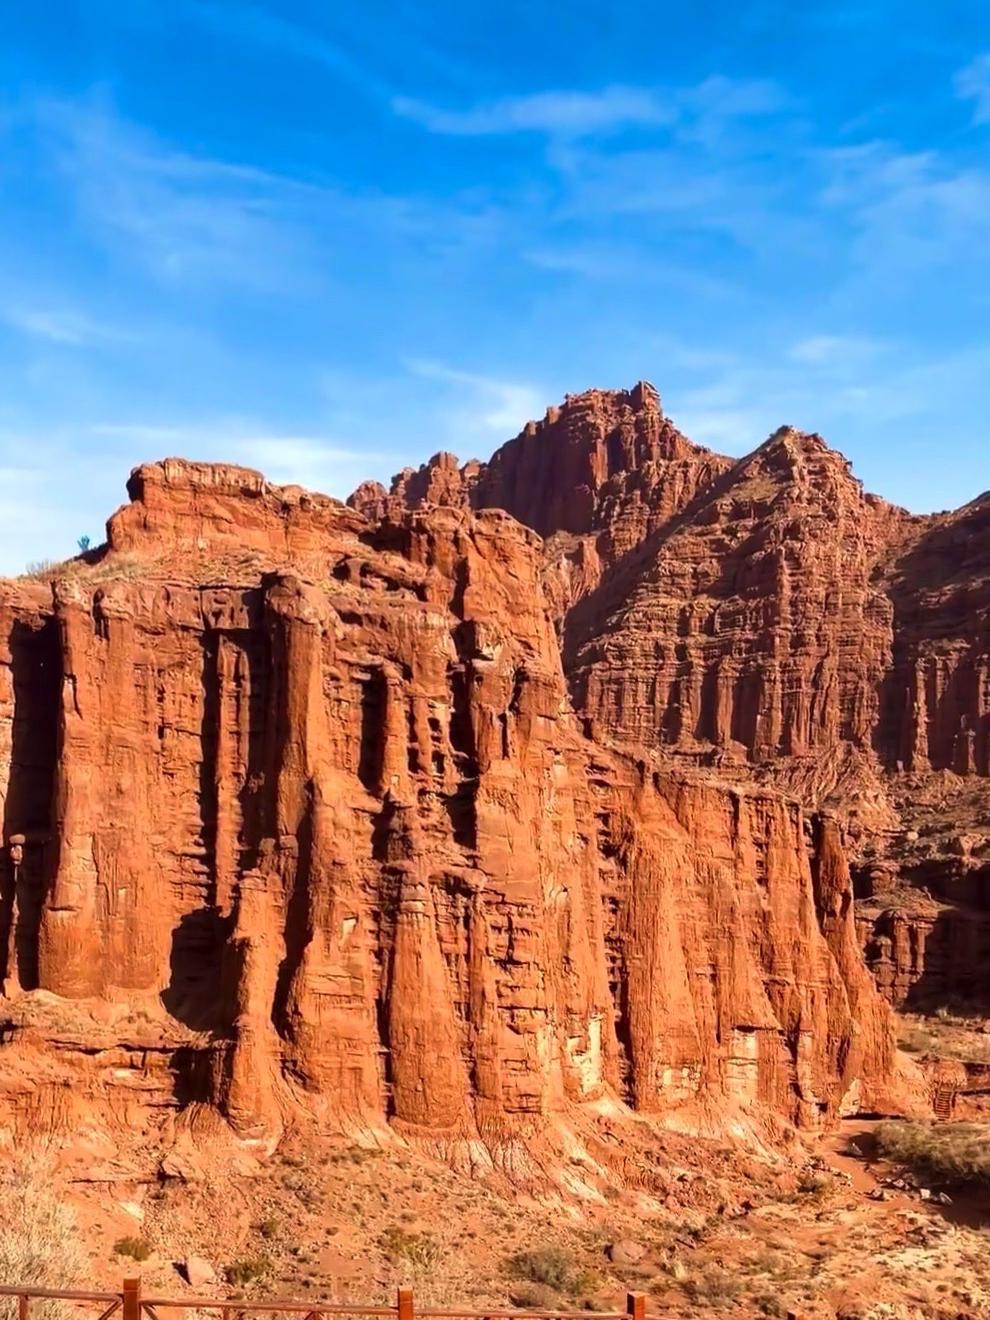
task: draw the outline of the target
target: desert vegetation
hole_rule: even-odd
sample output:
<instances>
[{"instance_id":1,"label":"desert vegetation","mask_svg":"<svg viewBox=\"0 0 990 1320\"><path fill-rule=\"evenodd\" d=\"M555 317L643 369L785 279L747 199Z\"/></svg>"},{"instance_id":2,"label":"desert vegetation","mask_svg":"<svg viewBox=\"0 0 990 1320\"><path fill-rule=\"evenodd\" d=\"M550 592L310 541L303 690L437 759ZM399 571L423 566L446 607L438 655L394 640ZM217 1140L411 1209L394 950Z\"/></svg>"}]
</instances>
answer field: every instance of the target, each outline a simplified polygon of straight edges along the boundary
<instances>
[{"instance_id":1,"label":"desert vegetation","mask_svg":"<svg viewBox=\"0 0 990 1320\"><path fill-rule=\"evenodd\" d=\"M224 1267L224 1276L229 1284L242 1286L247 1284L266 1279L272 1272L272 1261L266 1256L256 1256L237 1259Z\"/></svg>"},{"instance_id":2,"label":"desert vegetation","mask_svg":"<svg viewBox=\"0 0 990 1320\"><path fill-rule=\"evenodd\" d=\"M917 1173L934 1181L956 1185L975 1184L990 1186L990 1123L978 1122L937 1123L916 1121L890 1120L879 1125L875 1133L878 1152L892 1161L909 1167Z\"/></svg>"},{"instance_id":3,"label":"desert vegetation","mask_svg":"<svg viewBox=\"0 0 990 1320\"><path fill-rule=\"evenodd\" d=\"M898 1015L898 1043L901 1048L911 1053L984 1062L990 1060L990 1033L984 1030L985 1013L970 1006L951 1003L940 1005L930 1011L902 1012Z\"/></svg>"},{"instance_id":4,"label":"desert vegetation","mask_svg":"<svg viewBox=\"0 0 990 1320\"><path fill-rule=\"evenodd\" d=\"M7 1168L0 1175L0 1280L49 1289L70 1288L79 1284L87 1263L73 1212L59 1192L54 1168L47 1157L30 1154L14 1155L12 1159L7 1153ZM64 1320L66 1305L54 1300L36 1301L32 1305L32 1320ZM17 1312L16 1299L0 1299L0 1320L12 1320Z\"/></svg>"},{"instance_id":5,"label":"desert vegetation","mask_svg":"<svg viewBox=\"0 0 990 1320\"><path fill-rule=\"evenodd\" d=\"M542 1305L547 1299L561 1295L572 1298L581 1298L593 1293L601 1287L602 1280L598 1274L584 1265L563 1247L553 1246L517 1252L507 1260L507 1271L512 1279L519 1281L513 1290L513 1295L519 1305L534 1306Z\"/></svg>"},{"instance_id":6,"label":"desert vegetation","mask_svg":"<svg viewBox=\"0 0 990 1320\"><path fill-rule=\"evenodd\" d=\"M126 1236L117 1240L114 1245L114 1251L117 1256L131 1259L137 1262L143 1262L150 1258L153 1253L152 1245L143 1238L132 1236Z\"/></svg>"},{"instance_id":7,"label":"desert vegetation","mask_svg":"<svg viewBox=\"0 0 990 1320\"><path fill-rule=\"evenodd\" d=\"M53 581L59 579L70 579L93 583L114 579L133 581L139 580L149 567L148 558L131 553L118 553L110 557L88 559L82 555L61 561L55 560L34 561L27 564L21 577L33 581Z\"/></svg>"}]
</instances>

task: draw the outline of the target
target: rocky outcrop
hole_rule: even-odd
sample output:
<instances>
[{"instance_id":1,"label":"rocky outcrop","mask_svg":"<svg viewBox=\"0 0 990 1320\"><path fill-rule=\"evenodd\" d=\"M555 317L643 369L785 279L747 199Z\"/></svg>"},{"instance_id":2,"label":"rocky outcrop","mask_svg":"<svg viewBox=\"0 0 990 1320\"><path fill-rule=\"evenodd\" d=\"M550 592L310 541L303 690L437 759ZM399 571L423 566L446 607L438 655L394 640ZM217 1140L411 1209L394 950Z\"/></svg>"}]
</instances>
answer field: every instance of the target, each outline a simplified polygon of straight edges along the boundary
<instances>
[{"instance_id":1,"label":"rocky outcrop","mask_svg":"<svg viewBox=\"0 0 990 1320\"><path fill-rule=\"evenodd\" d=\"M983 949L982 926L990 909L982 865L955 866L953 840L985 831L990 802L990 501L986 495L954 513L917 517L864 492L845 459L815 436L783 427L755 452L735 462L696 448L664 419L655 390L642 383L630 392L575 395L482 463L460 469L449 454L397 479L388 497L381 489L378 510L433 503L503 507L544 536L543 582L559 623L571 701L590 739L678 765L711 769L734 783L770 785L799 798L807 809L836 811L851 858L863 874L879 866L892 884L928 886L945 908L935 927L912 923L910 902L897 910L862 908L862 941L885 994L898 1002L907 994L981 994L982 954L953 957L953 950ZM921 865L900 847L906 834L947 835ZM950 879L960 869L967 873L966 893Z\"/></svg>"},{"instance_id":2,"label":"rocky outcrop","mask_svg":"<svg viewBox=\"0 0 990 1320\"><path fill-rule=\"evenodd\" d=\"M990 1002L987 968L990 963L990 839L986 785L978 775L963 777L945 771L904 774L897 776L895 803L898 813L911 821L911 828L867 842L854 869L858 929L864 954L882 994L894 1004L925 1010L946 1006L970 1005L982 1015Z\"/></svg>"},{"instance_id":3,"label":"rocky outcrop","mask_svg":"<svg viewBox=\"0 0 990 1320\"><path fill-rule=\"evenodd\" d=\"M961 776L990 776L990 496L985 495L956 512L929 520L889 564L883 581L894 611L892 664L884 685L883 717L877 742L887 765L910 772L947 770Z\"/></svg>"},{"instance_id":4,"label":"rocky outcrop","mask_svg":"<svg viewBox=\"0 0 990 1320\"><path fill-rule=\"evenodd\" d=\"M899 512L862 494L843 461L815 437L783 430L719 481L672 526L641 546L633 562L573 611L566 626L568 660L577 703L595 731L614 740L663 745L688 753L718 748L752 761L805 757L827 747L869 753L878 713L880 684L890 660L892 606L872 580L876 560L899 530Z\"/></svg>"},{"instance_id":5,"label":"rocky outcrop","mask_svg":"<svg viewBox=\"0 0 990 1320\"><path fill-rule=\"evenodd\" d=\"M732 461L693 444L664 416L656 389L643 380L629 391L593 390L569 396L561 406L549 408L543 420L528 423L519 436L500 448L488 463L472 461L460 467L455 456L440 452L418 470L405 469L395 477L388 492L377 483L366 483L355 491L348 503L375 518L433 504L476 509L501 507L547 540L545 585L559 614L599 583L600 575L691 503L692 499L732 465Z\"/></svg>"},{"instance_id":6,"label":"rocky outcrop","mask_svg":"<svg viewBox=\"0 0 990 1320\"><path fill-rule=\"evenodd\" d=\"M990 501L985 496L955 513L920 518L864 492L843 458L817 437L784 427L752 454L735 462L694 446L664 417L654 388L642 382L632 390L573 395L484 462L459 467L452 455L438 455L420 470L400 473L387 494L381 486L361 487L351 502L374 516L433 505L503 508L545 538L545 581L564 618L565 661L576 706L602 736L627 744L664 747L675 755L772 767L804 796L824 801L852 763L864 783L871 773L950 770L962 775L990 773ZM806 763L825 747L837 752L830 781L810 782ZM555 591L564 565L570 591Z\"/></svg>"},{"instance_id":7,"label":"rocky outcrop","mask_svg":"<svg viewBox=\"0 0 990 1320\"><path fill-rule=\"evenodd\" d=\"M218 1113L243 1140L268 1143L298 1114L354 1132L391 1127L506 1166L598 1105L624 1106L694 1130L772 1133L783 1122L812 1127L850 1105L884 1103L897 1079L890 1021L864 970L851 917L851 884L834 829L807 816L798 801L756 786L737 787L588 741L570 707L540 538L503 511L459 508L385 509L380 520L241 469L165 461L134 473L130 504L110 520L107 549L43 582L8 584L0 597L0 730L4 730L3 1029L0 1035L0 1124L75 1130L81 1117L149 1129Z\"/></svg>"}]
</instances>

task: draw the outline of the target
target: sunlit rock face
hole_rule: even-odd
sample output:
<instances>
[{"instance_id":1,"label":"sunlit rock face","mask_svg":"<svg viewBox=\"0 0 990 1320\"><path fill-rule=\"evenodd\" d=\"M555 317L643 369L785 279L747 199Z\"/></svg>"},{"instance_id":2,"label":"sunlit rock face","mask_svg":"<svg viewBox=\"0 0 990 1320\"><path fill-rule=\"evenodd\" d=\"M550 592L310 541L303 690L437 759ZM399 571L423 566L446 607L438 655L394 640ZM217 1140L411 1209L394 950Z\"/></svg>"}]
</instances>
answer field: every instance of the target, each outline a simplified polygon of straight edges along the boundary
<instances>
[{"instance_id":1,"label":"sunlit rock face","mask_svg":"<svg viewBox=\"0 0 990 1320\"><path fill-rule=\"evenodd\" d=\"M346 1130L396 1130L503 1163L589 1112L634 1110L690 1129L776 1136L787 1123L813 1128L849 1106L887 1104L897 1082L891 1022L859 952L841 824L772 787L725 781L688 756L676 767L647 735L649 702L671 705L663 658L672 612L654 617L655 684L644 688L645 659L634 647L598 656L589 612L569 676L561 659L574 612L611 591L618 572L667 525L705 507L703 489L727 481L731 464L694 448L663 420L655 394L645 385L627 394L579 396L520 437L528 473L513 479L536 501L554 469L537 446L563 444L588 496L562 544L488 504L498 492L494 470L443 463L445 503L365 492L352 508L237 468L166 460L133 473L130 503L109 521L107 549L37 580L2 587L0 697L5 838L2 923L5 1028L0 1045L0 1122L9 1129L124 1123L150 1132L183 1116L213 1114L243 1139L269 1143L298 1115ZM861 679L836 678L780 712L779 739L858 736L872 717ZM753 568L754 617L771 626L767 592L791 570L770 550L767 567ZM837 613L874 607L866 586ZM578 441L589 426L605 436L591 456ZM828 656L831 631L805 646ZM720 719L739 728L734 695ZM575 586L582 555L596 572ZM630 613L650 593L630 590Z\"/></svg>"}]
</instances>

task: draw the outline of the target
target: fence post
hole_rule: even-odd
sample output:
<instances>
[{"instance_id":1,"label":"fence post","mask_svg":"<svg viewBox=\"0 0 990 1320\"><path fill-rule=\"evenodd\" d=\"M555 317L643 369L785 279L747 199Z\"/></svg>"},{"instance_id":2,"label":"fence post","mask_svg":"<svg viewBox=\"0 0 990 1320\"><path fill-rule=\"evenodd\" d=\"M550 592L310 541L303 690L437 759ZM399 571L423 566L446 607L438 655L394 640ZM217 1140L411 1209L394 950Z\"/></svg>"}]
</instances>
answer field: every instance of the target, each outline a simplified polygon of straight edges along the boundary
<instances>
[{"instance_id":1,"label":"fence post","mask_svg":"<svg viewBox=\"0 0 990 1320\"><path fill-rule=\"evenodd\" d=\"M18 1320L29 1320L30 1308L30 1297L26 1294L22 1294L18 1299Z\"/></svg>"},{"instance_id":2,"label":"fence post","mask_svg":"<svg viewBox=\"0 0 990 1320\"><path fill-rule=\"evenodd\" d=\"M141 1278L129 1278L123 1280L122 1299L122 1307L121 1320L141 1320Z\"/></svg>"},{"instance_id":3,"label":"fence post","mask_svg":"<svg viewBox=\"0 0 990 1320\"><path fill-rule=\"evenodd\" d=\"M642 1293L628 1293L627 1298L626 1313L629 1320L645 1320L646 1314L646 1296Z\"/></svg>"},{"instance_id":4,"label":"fence post","mask_svg":"<svg viewBox=\"0 0 990 1320\"><path fill-rule=\"evenodd\" d=\"M412 1289L406 1288L399 1288L397 1295L397 1320L414 1320L414 1298Z\"/></svg>"}]
</instances>

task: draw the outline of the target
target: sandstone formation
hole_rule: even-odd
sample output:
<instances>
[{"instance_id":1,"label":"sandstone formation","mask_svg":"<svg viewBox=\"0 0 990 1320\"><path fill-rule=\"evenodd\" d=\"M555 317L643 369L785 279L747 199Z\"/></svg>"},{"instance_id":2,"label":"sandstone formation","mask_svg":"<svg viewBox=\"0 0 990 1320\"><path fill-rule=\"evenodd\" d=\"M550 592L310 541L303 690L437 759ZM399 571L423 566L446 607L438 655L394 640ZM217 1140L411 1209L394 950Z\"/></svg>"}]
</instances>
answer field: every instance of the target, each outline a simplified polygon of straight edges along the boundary
<instances>
[{"instance_id":1,"label":"sandstone formation","mask_svg":"<svg viewBox=\"0 0 990 1320\"><path fill-rule=\"evenodd\" d=\"M218 1115L240 1139L269 1145L300 1114L341 1129L420 1135L476 1163L514 1165L579 1133L582 1113L637 1111L692 1130L775 1135L788 1123L812 1128L844 1109L887 1105L898 1080L891 1021L861 958L840 823L771 786L718 780L695 749L723 736L754 754L867 735L876 708L867 683L885 664L885 613L864 568L849 599L810 632L795 616L766 686L746 677L773 648L774 586L797 572L785 522L766 534L764 558L737 567L747 603L723 619L758 633L752 651L719 649L708 545L684 541L693 557L653 618L655 683L629 668L583 623L572 690L595 698L575 715L560 652L566 603L592 599L649 544L630 581L646 581L661 552L652 543L705 507L709 485L732 491L730 463L693 447L662 418L655 393L643 386L625 396L583 395L519 438L517 457L462 469L441 460L387 494L364 487L353 509L242 469L169 460L136 470L103 549L40 580L14 580L0 590L2 777L0 1127L75 1132L119 1124L176 1138L166 1173L196 1177L198 1132L216 1136ZM685 713L699 691L694 727L666 725L692 754L673 766L650 737L649 710L670 710L674 681ZM877 526L854 527L838 476L823 527L840 521L848 544L828 562L834 571L855 540L902 524L877 506ZM749 518L779 469L797 464L790 441L766 451L750 479ZM850 678L830 649L850 656L856 611L870 615L876 639ZM814 656L822 682L797 687L786 654ZM546 541L515 518L526 502L544 534L563 518L568 544ZM554 496L556 446L581 499ZM517 509L481 508L511 482ZM705 675L738 665L728 697ZM572 569L586 554L598 566L577 587ZM799 588L824 607L828 586ZM630 610L649 609L648 596L630 593ZM683 666L669 682L666 656Z\"/></svg>"},{"instance_id":2,"label":"sandstone formation","mask_svg":"<svg viewBox=\"0 0 990 1320\"><path fill-rule=\"evenodd\" d=\"M585 733L596 743L714 772L734 783L771 785L798 798L807 809L837 812L864 905L859 923L863 945L886 997L986 996L985 928L990 899L990 502L986 495L957 512L918 517L864 492L845 459L817 437L784 427L753 453L735 461L695 447L664 418L654 389L641 382L633 391L575 395L497 452L490 462L459 466L449 454L397 477L390 491L361 487L351 503L380 512L430 503L507 509L545 537L543 581L558 621L571 700ZM926 914L910 896L918 886L929 889L941 915ZM879 873L899 902L885 906L870 878Z\"/></svg>"},{"instance_id":3,"label":"sandstone formation","mask_svg":"<svg viewBox=\"0 0 990 1320\"><path fill-rule=\"evenodd\" d=\"M549 408L543 421L529 423L517 438L501 448L486 465L473 460L460 468L454 455L439 453L419 470L406 469L395 477L388 493L379 483L365 483L354 492L348 503L373 517L434 504L468 508L502 508L546 539L544 585L560 613L598 584L602 573L668 522L732 465L730 460L690 443L663 414L656 389L641 381L630 391L612 392L596 390L568 398L562 406Z\"/></svg>"}]
</instances>

